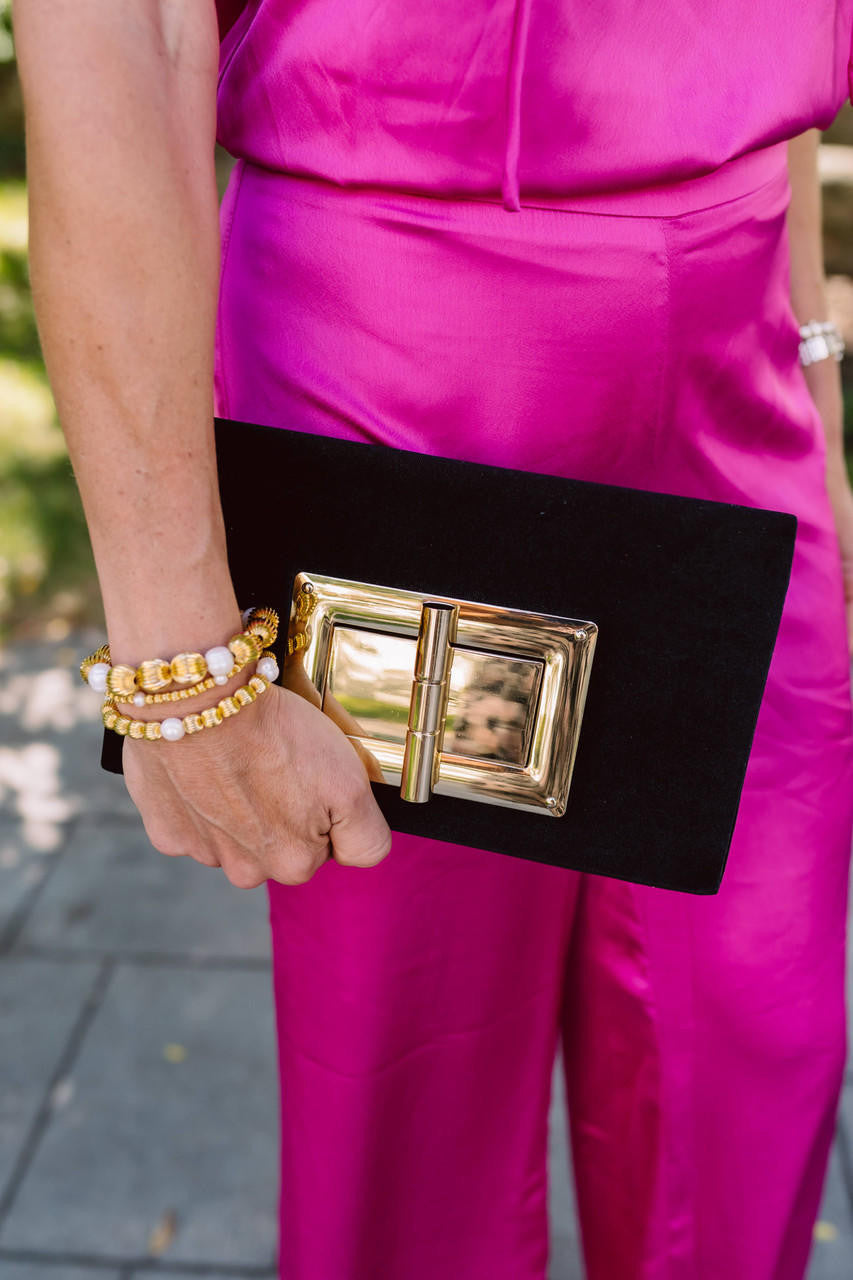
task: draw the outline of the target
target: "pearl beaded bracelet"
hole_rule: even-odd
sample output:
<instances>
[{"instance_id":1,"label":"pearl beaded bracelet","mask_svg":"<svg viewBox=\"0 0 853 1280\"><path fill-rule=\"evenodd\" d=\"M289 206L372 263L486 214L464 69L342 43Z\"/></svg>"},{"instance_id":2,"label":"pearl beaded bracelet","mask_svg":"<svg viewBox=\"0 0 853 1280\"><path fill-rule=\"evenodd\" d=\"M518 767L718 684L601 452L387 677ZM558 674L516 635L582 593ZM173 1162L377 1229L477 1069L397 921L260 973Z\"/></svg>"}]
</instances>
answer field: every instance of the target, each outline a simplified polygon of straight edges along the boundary
<instances>
[{"instance_id":1,"label":"pearl beaded bracelet","mask_svg":"<svg viewBox=\"0 0 853 1280\"><path fill-rule=\"evenodd\" d=\"M102 719L104 726L120 735L137 740L158 741L178 741L188 734L194 734L208 728L212 728L238 713L246 706L254 702L270 686L271 681L261 674L255 673L247 683L219 701L219 703L198 713L191 713L181 718L169 717L161 721L142 721L121 715L116 706L114 698L108 695L102 706Z\"/></svg>"},{"instance_id":2,"label":"pearl beaded bracelet","mask_svg":"<svg viewBox=\"0 0 853 1280\"><path fill-rule=\"evenodd\" d=\"M279 619L277 612L269 607L256 607L243 614L245 630L231 638L226 645L215 646L204 653L192 651L179 653L169 662L159 658L145 660L135 668L121 664L111 667L109 645L103 645L80 664L81 678L97 691L142 705L137 696L160 693L173 683L182 686L192 685L194 689L178 696L191 696L217 684L224 684L245 665L257 659L277 639Z\"/></svg>"},{"instance_id":3,"label":"pearl beaded bracelet","mask_svg":"<svg viewBox=\"0 0 853 1280\"><path fill-rule=\"evenodd\" d=\"M164 703L185 700L205 692L217 684L225 683L224 679L208 676L205 680L193 686L156 693L143 694L140 690L131 696L109 695L114 702L121 704L132 704L136 706L158 705ZM279 674L279 666L274 654L265 650L258 661L255 670L271 682L275 682ZM231 669L228 679L242 669L242 664L237 664Z\"/></svg>"},{"instance_id":4,"label":"pearl beaded bracelet","mask_svg":"<svg viewBox=\"0 0 853 1280\"><path fill-rule=\"evenodd\" d=\"M192 686L151 694L144 694L139 690L131 696L110 695L116 703L131 704L138 706L157 705L164 703L184 700L202 693L219 684L226 683L222 678L207 677L204 681ZM279 668L275 655L269 651L264 651L257 663L256 668L257 673L264 676L272 682L278 680ZM305 648L309 638L301 632L287 639L285 651L288 656ZM235 665L230 673L229 678L242 669L242 665Z\"/></svg>"}]
</instances>

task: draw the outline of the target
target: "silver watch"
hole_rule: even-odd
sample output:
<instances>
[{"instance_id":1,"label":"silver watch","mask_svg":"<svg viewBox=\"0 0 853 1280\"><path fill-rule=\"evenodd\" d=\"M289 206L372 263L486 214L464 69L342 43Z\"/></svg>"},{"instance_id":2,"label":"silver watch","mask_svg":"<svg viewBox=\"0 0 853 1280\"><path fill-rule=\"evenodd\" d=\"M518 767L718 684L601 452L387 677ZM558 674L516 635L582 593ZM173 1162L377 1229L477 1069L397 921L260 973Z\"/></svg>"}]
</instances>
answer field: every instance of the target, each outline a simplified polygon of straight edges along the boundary
<instances>
[{"instance_id":1,"label":"silver watch","mask_svg":"<svg viewBox=\"0 0 853 1280\"><path fill-rule=\"evenodd\" d=\"M802 365L807 366L832 356L839 362L845 353L845 344L839 328L832 321L811 321L800 326L799 331L801 339L799 346L799 360Z\"/></svg>"}]
</instances>

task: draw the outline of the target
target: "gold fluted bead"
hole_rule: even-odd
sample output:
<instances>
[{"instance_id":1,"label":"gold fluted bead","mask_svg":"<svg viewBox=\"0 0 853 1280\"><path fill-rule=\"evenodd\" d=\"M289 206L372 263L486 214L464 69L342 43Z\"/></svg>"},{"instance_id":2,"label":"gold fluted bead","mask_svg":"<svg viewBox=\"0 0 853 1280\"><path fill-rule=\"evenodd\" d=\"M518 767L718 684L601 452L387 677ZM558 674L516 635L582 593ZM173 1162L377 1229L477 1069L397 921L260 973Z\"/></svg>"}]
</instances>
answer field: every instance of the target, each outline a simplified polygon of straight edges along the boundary
<instances>
[{"instance_id":1,"label":"gold fluted bead","mask_svg":"<svg viewBox=\"0 0 853 1280\"><path fill-rule=\"evenodd\" d=\"M308 645L308 636L304 633L299 633L289 637L287 641L287 654L290 655L303 649Z\"/></svg>"},{"instance_id":2,"label":"gold fluted bead","mask_svg":"<svg viewBox=\"0 0 853 1280\"><path fill-rule=\"evenodd\" d=\"M205 725L200 714L196 713L191 713L183 717L182 722L185 730L187 734L194 734L204 729Z\"/></svg>"},{"instance_id":3,"label":"gold fluted bead","mask_svg":"<svg viewBox=\"0 0 853 1280\"><path fill-rule=\"evenodd\" d=\"M270 683L262 676L255 674L248 681L248 687L254 690L257 695L263 693Z\"/></svg>"},{"instance_id":4,"label":"gold fluted bead","mask_svg":"<svg viewBox=\"0 0 853 1280\"><path fill-rule=\"evenodd\" d=\"M259 619L249 623L246 629L250 634L257 636L261 643L265 648L274 643L276 638L276 632L265 619Z\"/></svg>"},{"instance_id":5,"label":"gold fluted bead","mask_svg":"<svg viewBox=\"0 0 853 1280\"><path fill-rule=\"evenodd\" d=\"M258 658L264 648L258 636L243 632L234 636L228 641L227 647L237 662L242 666Z\"/></svg>"},{"instance_id":6,"label":"gold fluted bead","mask_svg":"<svg viewBox=\"0 0 853 1280\"><path fill-rule=\"evenodd\" d=\"M115 732L121 736L127 736L129 732L132 722L130 718L119 715L112 727Z\"/></svg>"},{"instance_id":7,"label":"gold fluted bead","mask_svg":"<svg viewBox=\"0 0 853 1280\"><path fill-rule=\"evenodd\" d=\"M222 712L218 705L204 709L201 713L201 718L205 728L215 727L216 725L220 724L223 718Z\"/></svg>"},{"instance_id":8,"label":"gold fluted bead","mask_svg":"<svg viewBox=\"0 0 853 1280\"><path fill-rule=\"evenodd\" d=\"M315 588L312 583L305 583L300 589L297 595L295 603L296 607L296 616L298 620L305 620L310 616L316 605L317 600Z\"/></svg>"},{"instance_id":9,"label":"gold fluted bead","mask_svg":"<svg viewBox=\"0 0 853 1280\"><path fill-rule=\"evenodd\" d=\"M105 703L102 708L102 721L105 727L109 729L113 729L119 717L117 709L109 703Z\"/></svg>"},{"instance_id":10,"label":"gold fluted bead","mask_svg":"<svg viewBox=\"0 0 853 1280\"><path fill-rule=\"evenodd\" d=\"M171 665L163 659L159 659L147 660L141 663L137 670L137 681L140 689L148 693L154 693L166 688L172 681Z\"/></svg>"},{"instance_id":11,"label":"gold fluted bead","mask_svg":"<svg viewBox=\"0 0 853 1280\"><path fill-rule=\"evenodd\" d=\"M106 676L106 687L108 692L114 696L131 695L136 691L137 687L136 669L121 664L111 667Z\"/></svg>"},{"instance_id":12,"label":"gold fluted bead","mask_svg":"<svg viewBox=\"0 0 853 1280\"><path fill-rule=\"evenodd\" d=\"M236 701L242 706L246 706L255 701L257 696L256 692L247 686L242 686L235 690L233 696Z\"/></svg>"},{"instance_id":13,"label":"gold fluted bead","mask_svg":"<svg viewBox=\"0 0 853 1280\"><path fill-rule=\"evenodd\" d=\"M161 722L153 721L145 724L144 739L151 741L160 740L162 736L161 731Z\"/></svg>"},{"instance_id":14,"label":"gold fluted bead","mask_svg":"<svg viewBox=\"0 0 853 1280\"><path fill-rule=\"evenodd\" d=\"M182 652L173 658L170 665L172 679L176 684L187 685L199 681L207 675L207 667L203 654L196 652Z\"/></svg>"},{"instance_id":15,"label":"gold fluted bead","mask_svg":"<svg viewBox=\"0 0 853 1280\"><path fill-rule=\"evenodd\" d=\"M204 692L215 685L214 677L209 677L189 687L169 691L151 696L151 702L157 704L164 702L172 702L186 699Z\"/></svg>"},{"instance_id":16,"label":"gold fluted bead","mask_svg":"<svg viewBox=\"0 0 853 1280\"><path fill-rule=\"evenodd\" d=\"M79 667L81 677L84 682L88 682L88 675L93 665L100 663L105 663L109 665L109 646L103 643L96 651L84 658Z\"/></svg>"},{"instance_id":17,"label":"gold fluted bead","mask_svg":"<svg viewBox=\"0 0 853 1280\"><path fill-rule=\"evenodd\" d=\"M183 691L168 690L164 692L153 693L145 700L152 705L159 705L166 702L170 702L175 700L178 693Z\"/></svg>"},{"instance_id":18,"label":"gold fluted bead","mask_svg":"<svg viewBox=\"0 0 853 1280\"><path fill-rule=\"evenodd\" d=\"M128 732L129 737L136 740L145 738L146 722L138 720L132 720Z\"/></svg>"},{"instance_id":19,"label":"gold fluted bead","mask_svg":"<svg viewBox=\"0 0 853 1280\"><path fill-rule=\"evenodd\" d=\"M231 695L224 698L217 704L222 713L223 719L237 714L241 709L240 703Z\"/></svg>"},{"instance_id":20,"label":"gold fluted bead","mask_svg":"<svg viewBox=\"0 0 853 1280\"><path fill-rule=\"evenodd\" d=\"M251 610L247 621L246 630L254 633L259 623L270 631L272 638L268 643L273 643L277 635L279 626L279 615L275 609L262 605Z\"/></svg>"},{"instance_id":21,"label":"gold fluted bead","mask_svg":"<svg viewBox=\"0 0 853 1280\"><path fill-rule=\"evenodd\" d=\"M171 701L183 700L200 694L215 686L216 682L214 676L208 676L197 684L179 690L171 691Z\"/></svg>"},{"instance_id":22,"label":"gold fluted bead","mask_svg":"<svg viewBox=\"0 0 853 1280\"><path fill-rule=\"evenodd\" d=\"M145 694L145 705L158 705L186 699L195 696L206 691L215 685L214 677L207 677L206 679L192 686L163 692ZM118 701L129 702L133 700L123 698Z\"/></svg>"},{"instance_id":23,"label":"gold fluted bead","mask_svg":"<svg viewBox=\"0 0 853 1280\"><path fill-rule=\"evenodd\" d=\"M172 700L181 700L198 695L215 686L216 682L214 676L208 676L197 684L177 691L172 691Z\"/></svg>"}]
</instances>

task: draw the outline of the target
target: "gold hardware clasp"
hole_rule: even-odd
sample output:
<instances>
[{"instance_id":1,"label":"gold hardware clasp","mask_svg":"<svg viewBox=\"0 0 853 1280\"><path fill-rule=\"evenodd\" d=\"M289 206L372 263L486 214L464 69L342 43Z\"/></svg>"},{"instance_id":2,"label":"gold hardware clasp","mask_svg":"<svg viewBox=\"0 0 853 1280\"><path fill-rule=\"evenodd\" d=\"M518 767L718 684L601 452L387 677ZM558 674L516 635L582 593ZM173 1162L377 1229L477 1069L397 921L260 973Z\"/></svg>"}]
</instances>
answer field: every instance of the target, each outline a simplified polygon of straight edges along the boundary
<instances>
[{"instance_id":1,"label":"gold hardware clasp","mask_svg":"<svg viewBox=\"0 0 853 1280\"><path fill-rule=\"evenodd\" d=\"M405 800L422 804L434 793L519 808L559 818L565 812L597 634L595 623L300 572L296 579L283 683L316 699L370 759L373 775L397 787Z\"/></svg>"},{"instance_id":2,"label":"gold hardware clasp","mask_svg":"<svg viewBox=\"0 0 853 1280\"><path fill-rule=\"evenodd\" d=\"M459 606L431 601L423 603L418 636L402 771L401 797L405 800L420 803L427 801L437 779L443 738L449 688L448 682L452 657L451 645L455 637Z\"/></svg>"}]
</instances>

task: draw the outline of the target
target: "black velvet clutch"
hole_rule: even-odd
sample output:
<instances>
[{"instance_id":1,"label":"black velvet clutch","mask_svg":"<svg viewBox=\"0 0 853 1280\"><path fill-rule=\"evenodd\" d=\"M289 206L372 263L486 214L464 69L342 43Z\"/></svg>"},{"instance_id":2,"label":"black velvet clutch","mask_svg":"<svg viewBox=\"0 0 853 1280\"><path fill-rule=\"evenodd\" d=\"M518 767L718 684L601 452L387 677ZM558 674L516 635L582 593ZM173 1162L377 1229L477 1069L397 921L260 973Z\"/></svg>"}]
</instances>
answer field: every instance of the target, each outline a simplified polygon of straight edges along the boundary
<instances>
[{"instance_id":1,"label":"black velvet clutch","mask_svg":"<svg viewBox=\"0 0 853 1280\"><path fill-rule=\"evenodd\" d=\"M797 519L785 513L523 472L217 418L217 453L232 575L241 605L272 604L285 620L276 646L287 684L293 663L303 664L338 720L378 761L374 793L392 829L663 888L710 895L719 889L790 573ZM316 605L314 616L290 625L292 656L286 659L294 589L307 584ZM120 773L122 738L105 730L102 767Z\"/></svg>"}]
</instances>

